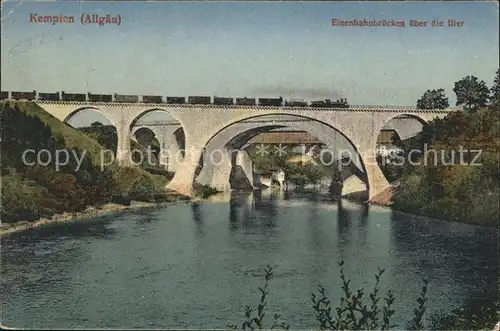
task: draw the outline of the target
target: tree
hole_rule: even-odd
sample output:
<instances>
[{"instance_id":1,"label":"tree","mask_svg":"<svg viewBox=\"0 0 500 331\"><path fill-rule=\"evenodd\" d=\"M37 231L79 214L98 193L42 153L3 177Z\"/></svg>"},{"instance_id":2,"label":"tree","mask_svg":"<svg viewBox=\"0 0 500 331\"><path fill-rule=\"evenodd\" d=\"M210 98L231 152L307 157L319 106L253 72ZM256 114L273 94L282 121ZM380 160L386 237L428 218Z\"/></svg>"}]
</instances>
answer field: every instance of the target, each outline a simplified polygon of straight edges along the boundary
<instances>
[{"instance_id":1,"label":"tree","mask_svg":"<svg viewBox=\"0 0 500 331\"><path fill-rule=\"evenodd\" d=\"M94 121L96 122L91 123L91 127L101 127L104 125L100 122L98 121Z\"/></svg>"},{"instance_id":2,"label":"tree","mask_svg":"<svg viewBox=\"0 0 500 331\"><path fill-rule=\"evenodd\" d=\"M493 85L490 91L491 91L491 95L490 99L492 104L495 104L499 102L500 100L500 92L499 79L500 69L497 69L495 77L493 83Z\"/></svg>"},{"instance_id":3,"label":"tree","mask_svg":"<svg viewBox=\"0 0 500 331\"><path fill-rule=\"evenodd\" d=\"M449 105L448 99L445 95L444 89L441 89L434 90L427 90L423 95L417 102L417 109L446 109Z\"/></svg>"},{"instance_id":4,"label":"tree","mask_svg":"<svg viewBox=\"0 0 500 331\"><path fill-rule=\"evenodd\" d=\"M483 80L479 81L477 77L470 75L463 78L459 81L455 82L455 86L453 90L456 94L457 98L456 106L463 105L469 110L474 110L480 107L485 107L487 103L489 95L489 90L486 84Z\"/></svg>"}]
</instances>

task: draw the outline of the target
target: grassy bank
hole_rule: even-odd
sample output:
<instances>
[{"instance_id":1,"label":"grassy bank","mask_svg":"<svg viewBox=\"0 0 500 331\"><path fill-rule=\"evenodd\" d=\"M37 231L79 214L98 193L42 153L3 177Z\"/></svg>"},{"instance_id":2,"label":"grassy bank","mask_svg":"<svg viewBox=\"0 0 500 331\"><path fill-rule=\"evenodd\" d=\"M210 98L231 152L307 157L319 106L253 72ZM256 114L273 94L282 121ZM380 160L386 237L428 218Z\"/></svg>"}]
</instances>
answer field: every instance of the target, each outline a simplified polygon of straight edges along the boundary
<instances>
[{"instance_id":1,"label":"grassy bank","mask_svg":"<svg viewBox=\"0 0 500 331\"><path fill-rule=\"evenodd\" d=\"M115 163L101 169L101 150L110 147L110 134L103 138L95 129L91 132L102 144L78 130L60 121L32 102L14 101L1 101L0 106L1 136L0 153L2 162L1 175L1 219L3 224L26 222L46 221L59 215L84 213L89 207L100 208L111 203L127 206L132 200L150 203L178 201L186 198L165 190L169 176L158 171L149 172L143 167L120 167ZM56 157L65 164L66 156L59 151L66 151L70 154L66 164L56 167ZM36 153L44 151L37 160ZM26 154L29 149L35 151Z\"/></svg>"}]
</instances>

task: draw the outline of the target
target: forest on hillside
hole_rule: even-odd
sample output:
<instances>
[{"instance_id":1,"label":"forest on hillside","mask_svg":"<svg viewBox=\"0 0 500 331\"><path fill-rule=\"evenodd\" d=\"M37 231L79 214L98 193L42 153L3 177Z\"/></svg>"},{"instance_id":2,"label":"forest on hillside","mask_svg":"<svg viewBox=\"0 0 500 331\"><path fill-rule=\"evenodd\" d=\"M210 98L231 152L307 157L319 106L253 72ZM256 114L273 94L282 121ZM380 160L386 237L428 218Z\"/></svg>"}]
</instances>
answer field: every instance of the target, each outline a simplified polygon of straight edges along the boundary
<instances>
[{"instance_id":1,"label":"forest on hillside","mask_svg":"<svg viewBox=\"0 0 500 331\"><path fill-rule=\"evenodd\" d=\"M131 200L146 201L154 201L163 191L167 181L166 176L150 174L139 167L124 168L113 165L101 169L100 160L100 152L104 147L96 140L61 122L33 103L7 101L0 104L1 137L0 150L2 161L1 175L2 185L2 201L1 218L3 223L11 223L21 221L32 221L59 213L68 212L72 213L82 211L88 206L101 206L110 202L129 204ZM54 162L58 150L70 150L81 159L80 165L75 157L69 157L66 164L57 169ZM35 153L31 153L23 154L26 150L45 151L37 162Z\"/></svg>"},{"instance_id":2,"label":"forest on hillside","mask_svg":"<svg viewBox=\"0 0 500 331\"><path fill-rule=\"evenodd\" d=\"M387 165L384 169L387 175L399 178L399 185L393 195L393 207L401 210L447 220L465 222L493 226L498 226L500 191L499 185L500 181L499 155L500 151L499 73L497 69L493 85L489 90L485 83L473 76L467 76L456 82L454 90L457 96L457 106L461 106L462 110L450 113L444 119L436 119L425 126L423 132L414 139L400 145L405 151L408 159L408 152L413 149L424 150L425 143L428 153L413 158L417 165ZM442 88L438 90L428 90L417 103L417 107L423 109L444 108L448 107L448 100Z\"/></svg>"}]
</instances>

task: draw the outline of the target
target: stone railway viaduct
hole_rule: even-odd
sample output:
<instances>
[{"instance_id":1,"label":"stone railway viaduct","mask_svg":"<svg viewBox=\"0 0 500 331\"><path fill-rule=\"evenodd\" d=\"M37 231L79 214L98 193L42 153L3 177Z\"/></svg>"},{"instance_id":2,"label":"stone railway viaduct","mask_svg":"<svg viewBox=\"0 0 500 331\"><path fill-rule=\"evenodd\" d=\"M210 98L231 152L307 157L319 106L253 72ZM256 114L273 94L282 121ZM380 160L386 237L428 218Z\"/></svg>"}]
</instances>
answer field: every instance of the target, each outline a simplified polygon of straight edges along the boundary
<instances>
[{"instance_id":1,"label":"stone railway viaduct","mask_svg":"<svg viewBox=\"0 0 500 331\"><path fill-rule=\"evenodd\" d=\"M252 168L248 166L249 158L244 152L234 155L231 151L241 149L246 143L259 134L281 128L290 128L294 130L306 131L325 143L330 148L339 148L339 140L342 146L349 146L357 153L354 162L363 175L361 179L366 185L370 198L390 186L376 162L374 153L378 134L389 121L402 115L416 119L423 123L430 121L437 117L442 118L455 109L437 110L419 110L408 108L337 108L242 106L152 104L135 103L52 101L34 101L41 107L61 121L66 122L79 112L86 110L97 111L106 117L117 130L118 141L116 158L120 165L130 165L130 140L137 129L137 121L144 115L154 111L164 111L173 119L170 126L150 127L159 140L163 149L167 149L174 156L179 150L178 134L181 127L184 136L185 150L177 163L173 163L174 176L167 187L187 195L194 195L193 185L195 181L219 187L227 187L232 166L241 165L249 177ZM205 163L200 171L199 165L208 151L219 150L218 162L216 166Z\"/></svg>"}]
</instances>

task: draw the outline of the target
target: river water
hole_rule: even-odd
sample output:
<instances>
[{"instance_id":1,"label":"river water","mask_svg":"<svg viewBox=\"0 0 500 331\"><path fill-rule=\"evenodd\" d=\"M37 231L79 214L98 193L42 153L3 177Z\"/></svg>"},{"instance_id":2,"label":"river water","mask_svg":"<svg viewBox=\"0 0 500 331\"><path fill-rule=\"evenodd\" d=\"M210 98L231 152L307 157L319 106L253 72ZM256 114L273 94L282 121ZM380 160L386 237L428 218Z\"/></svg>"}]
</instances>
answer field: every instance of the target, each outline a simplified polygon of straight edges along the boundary
<instances>
[{"instance_id":1,"label":"river water","mask_svg":"<svg viewBox=\"0 0 500 331\"><path fill-rule=\"evenodd\" d=\"M257 287L263 285L263 268L269 264L275 269L275 277L270 283L268 319L276 312L293 328L317 328L311 304L311 294L321 283L335 304L341 295L338 260L345 260L345 272L355 288L365 286L370 290L378 267L387 269L381 280L381 291L391 289L395 296L395 321L401 329L410 318L424 278L429 280L429 313L448 312L491 285L498 275L498 234L495 229L428 219L395 212L388 208L355 204L346 201L336 202L315 193L286 193L274 191L265 191L248 195L219 196L199 203L182 203L147 212L129 212L88 221L69 223L2 238L2 324L11 327L42 328L223 328L230 324L241 324L244 320L244 305L257 305L260 295Z\"/></svg>"}]
</instances>

